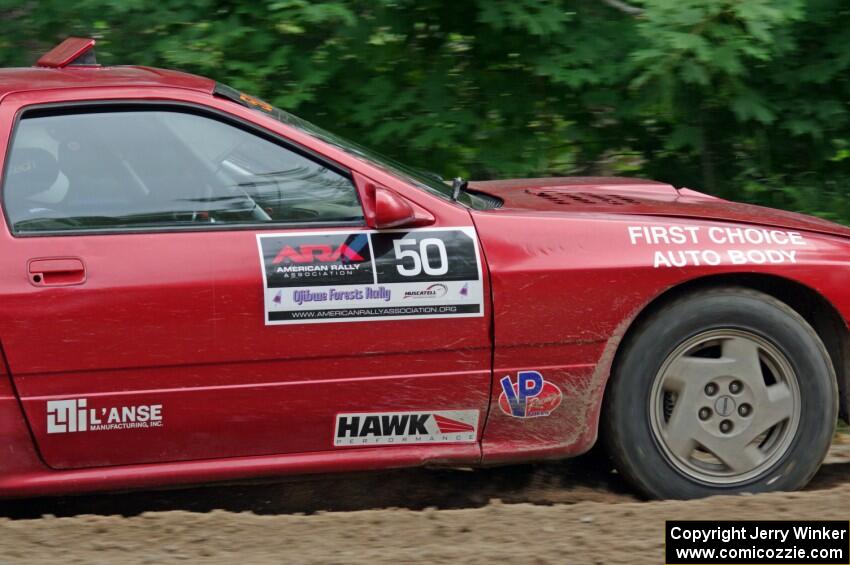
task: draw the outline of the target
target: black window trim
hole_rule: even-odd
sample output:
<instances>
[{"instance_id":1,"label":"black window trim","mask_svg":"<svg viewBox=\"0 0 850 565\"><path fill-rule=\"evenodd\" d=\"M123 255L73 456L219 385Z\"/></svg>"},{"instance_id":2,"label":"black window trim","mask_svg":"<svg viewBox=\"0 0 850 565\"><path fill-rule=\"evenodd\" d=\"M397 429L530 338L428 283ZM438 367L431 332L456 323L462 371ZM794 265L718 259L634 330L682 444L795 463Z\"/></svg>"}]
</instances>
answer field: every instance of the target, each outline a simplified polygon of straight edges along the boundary
<instances>
[{"instance_id":1,"label":"black window trim","mask_svg":"<svg viewBox=\"0 0 850 565\"><path fill-rule=\"evenodd\" d=\"M16 114L4 161L2 182L0 186L0 209L12 238L24 238L164 233L233 231L330 228L358 227L366 228L365 210L351 170L310 149L296 143L267 128L219 109L184 101L156 100L140 100L130 99L93 100L66 102L53 102L22 107ZM313 161L345 177L352 185L363 216L361 220L326 222L288 222L205 224L194 226L172 226L152 227L148 226L113 228L79 228L64 230L49 230L34 232L16 232L7 211L5 192L8 168L11 154L21 121L35 114L41 116L95 113L99 110L110 111L116 108L120 111L163 110L199 115L222 122L262 138Z\"/></svg>"}]
</instances>

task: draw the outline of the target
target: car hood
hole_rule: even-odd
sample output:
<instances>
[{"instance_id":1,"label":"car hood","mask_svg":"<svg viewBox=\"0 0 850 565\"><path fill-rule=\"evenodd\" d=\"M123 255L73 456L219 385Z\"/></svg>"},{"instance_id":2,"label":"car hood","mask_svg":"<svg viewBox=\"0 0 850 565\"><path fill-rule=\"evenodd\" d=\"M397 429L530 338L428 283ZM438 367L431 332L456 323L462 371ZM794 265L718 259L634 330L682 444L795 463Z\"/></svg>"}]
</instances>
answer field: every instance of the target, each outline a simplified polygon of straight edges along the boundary
<instances>
[{"instance_id":1,"label":"car hood","mask_svg":"<svg viewBox=\"0 0 850 565\"><path fill-rule=\"evenodd\" d=\"M825 220L801 214L725 200L684 188L677 189L668 184L648 180L613 177L561 177L562 178L515 179L496 181L474 181L469 183L469 189L497 197L505 203L499 210L544 213L548 215L554 213L586 212L612 214L677 217L729 221L824 233L850 238L850 228Z\"/></svg>"}]
</instances>

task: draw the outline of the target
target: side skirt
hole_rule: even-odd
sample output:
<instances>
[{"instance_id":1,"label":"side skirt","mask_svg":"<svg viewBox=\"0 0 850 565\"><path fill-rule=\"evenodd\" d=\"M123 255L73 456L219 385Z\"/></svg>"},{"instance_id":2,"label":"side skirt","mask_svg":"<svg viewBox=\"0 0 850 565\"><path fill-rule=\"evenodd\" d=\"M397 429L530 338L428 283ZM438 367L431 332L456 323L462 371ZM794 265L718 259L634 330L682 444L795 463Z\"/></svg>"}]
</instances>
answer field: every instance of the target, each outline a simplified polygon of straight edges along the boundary
<instances>
[{"instance_id":1,"label":"side skirt","mask_svg":"<svg viewBox=\"0 0 850 565\"><path fill-rule=\"evenodd\" d=\"M61 471L42 469L6 474L0 478L0 497L13 498L156 487L170 485L193 484L284 475L361 471L431 465L478 465L481 460L480 444L420 446L395 446L387 448L360 448L299 454L264 456L95 468Z\"/></svg>"}]
</instances>

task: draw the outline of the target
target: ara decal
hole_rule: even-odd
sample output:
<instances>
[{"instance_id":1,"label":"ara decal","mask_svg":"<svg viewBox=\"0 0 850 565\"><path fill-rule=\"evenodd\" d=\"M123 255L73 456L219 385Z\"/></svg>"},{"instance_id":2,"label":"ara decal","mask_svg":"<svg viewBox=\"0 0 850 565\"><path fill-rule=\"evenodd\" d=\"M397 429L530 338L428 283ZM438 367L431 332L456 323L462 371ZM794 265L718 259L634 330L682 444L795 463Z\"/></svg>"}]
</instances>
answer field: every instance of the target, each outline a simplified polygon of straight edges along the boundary
<instances>
[{"instance_id":1,"label":"ara decal","mask_svg":"<svg viewBox=\"0 0 850 565\"><path fill-rule=\"evenodd\" d=\"M552 383L545 380L539 371L520 371L514 380L511 376L504 376L500 381L502 392L499 398L499 406L504 413L510 416L518 418L529 418L549 416L562 402L562 393L558 387Z\"/></svg>"}]
</instances>

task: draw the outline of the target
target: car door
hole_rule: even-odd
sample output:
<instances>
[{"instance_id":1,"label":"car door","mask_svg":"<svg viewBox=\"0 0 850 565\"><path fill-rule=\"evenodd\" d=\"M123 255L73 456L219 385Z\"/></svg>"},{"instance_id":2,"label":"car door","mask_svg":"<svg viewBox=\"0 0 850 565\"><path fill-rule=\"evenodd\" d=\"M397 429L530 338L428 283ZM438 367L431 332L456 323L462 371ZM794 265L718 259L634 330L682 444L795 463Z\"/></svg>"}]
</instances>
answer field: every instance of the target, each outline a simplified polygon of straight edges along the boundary
<instances>
[{"instance_id":1,"label":"car door","mask_svg":"<svg viewBox=\"0 0 850 565\"><path fill-rule=\"evenodd\" d=\"M0 335L14 382L43 459L56 469L258 455L334 451L357 448L401 449L404 445L436 450L448 444L468 458L476 454L490 387L488 317L483 298L488 289L472 223L445 225L438 216L433 227L384 232L367 228L352 169L285 140L277 133L207 107L161 103L131 103L121 101L26 107L15 113L16 123L5 167L3 201L8 231L4 231L0 275L6 307L0 314Z\"/></svg>"}]
</instances>

